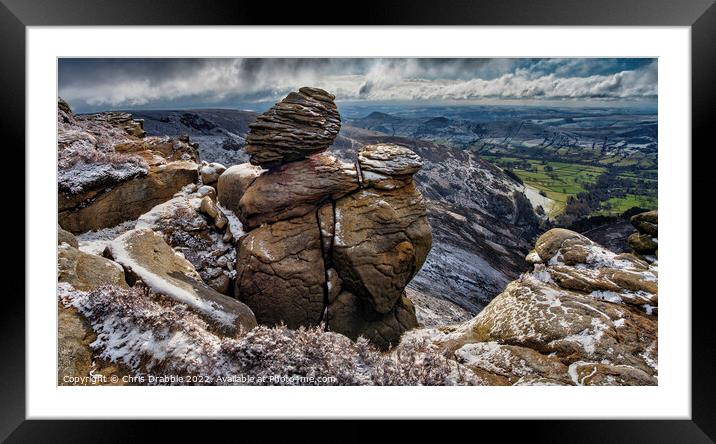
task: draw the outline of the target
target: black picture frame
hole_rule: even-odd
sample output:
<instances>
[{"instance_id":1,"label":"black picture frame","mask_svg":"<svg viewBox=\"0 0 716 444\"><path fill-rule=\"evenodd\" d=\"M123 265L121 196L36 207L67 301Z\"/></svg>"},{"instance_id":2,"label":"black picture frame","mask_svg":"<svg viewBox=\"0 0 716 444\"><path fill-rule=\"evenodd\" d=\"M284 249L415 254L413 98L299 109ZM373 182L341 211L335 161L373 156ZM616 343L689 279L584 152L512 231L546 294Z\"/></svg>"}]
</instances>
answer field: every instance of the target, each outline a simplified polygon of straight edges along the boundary
<instances>
[{"instance_id":1,"label":"black picture frame","mask_svg":"<svg viewBox=\"0 0 716 444\"><path fill-rule=\"evenodd\" d=\"M29 159L25 159L25 33L28 26L181 25L430 25L615 26L690 26L692 34L692 144L692 194L692 208L711 207L699 192L706 187L700 180L709 177L703 157L712 144L709 140L713 114L716 54L716 7L713 0L619 0L587 1L553 0L453 1L400 0L380 4L352 3L204 2L181 0L140 1L76 0L0 0L0 96L3 104L2 121L6 161L30 168ZM522 421L514 427L502 421L482 421L479 425L465 423L477 439L488 439L494 431L515 438L554 442L712 442L716 440L715 379L714 353L716 342L712 324L713 290L698 291L697 283L705 280L711 260L698 261L694 255L692 261L692 295L679 295L686 301L692 296L692 420L584 421ZM25 420L25 302L19 295L26 292L18 273L8 273L4 282L4 296L0 315L0 438L12 442L121 442L152 436L146 432L155 428L183 438L218 436L224 428L238 438L248 424L236 425L231 421L196 424L173 422L125 421L55 421ZM297 424L269 428L266 424L257 424L269 441L293 439L300 435L318 441ZM365 423L332 424L344 439L364 441L374 436ZM394 425L406 438L412 433L421 434L423 425ZM708 218L695 218L692 210L692 233L709 223ZM33 278L31 268L23 262L25 280ZM451 425L449 429L456 439L463 434ZM16 210L15 230L20 226ZM331 439L329 432L320 432L327 439ZM33 234L24 229L25 239ZM16 253L13 258L19 266Z\"/></svg>"}]
</instances>

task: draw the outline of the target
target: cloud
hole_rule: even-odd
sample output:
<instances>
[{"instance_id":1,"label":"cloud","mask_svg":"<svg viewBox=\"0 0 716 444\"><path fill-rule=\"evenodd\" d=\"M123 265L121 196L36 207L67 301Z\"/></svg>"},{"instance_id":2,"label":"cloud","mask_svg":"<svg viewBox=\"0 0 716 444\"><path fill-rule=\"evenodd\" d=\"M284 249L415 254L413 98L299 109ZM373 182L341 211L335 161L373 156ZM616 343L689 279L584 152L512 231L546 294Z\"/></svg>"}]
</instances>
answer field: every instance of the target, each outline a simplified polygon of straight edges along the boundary
<instances>
[{"instance_id":1,"label":"cloud","mask_svg":"<svg viewBox=\"0 0 716 444\"><path fill-rule=\"evenodd\" d=\"M513 99L552 100L618 100L653 99L657 94L657 63L655 59L476 59L426 59L406 58L384 59L283 59L61 59L59 65L59 94L77 108L157 107L167 105L207 106L243 102L275 101L290 91L306 85L321 87L335 94L338 100L368 100L372 101Z\"/></svg>"}]
</instances>

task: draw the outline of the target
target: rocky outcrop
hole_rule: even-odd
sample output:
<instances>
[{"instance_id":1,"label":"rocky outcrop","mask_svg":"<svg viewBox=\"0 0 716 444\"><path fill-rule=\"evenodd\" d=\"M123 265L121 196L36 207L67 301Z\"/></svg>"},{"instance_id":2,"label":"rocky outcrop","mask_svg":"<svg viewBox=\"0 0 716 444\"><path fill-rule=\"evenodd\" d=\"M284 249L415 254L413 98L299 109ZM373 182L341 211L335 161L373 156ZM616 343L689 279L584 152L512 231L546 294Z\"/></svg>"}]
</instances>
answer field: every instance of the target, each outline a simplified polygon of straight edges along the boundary
<instances>
[{"instance_id":1,"label":"rocky outcrop","mask_svg":"<svg viewBox=\"0 0 716 444\"><path fill-rule=\"evenodd\" d=\"M216 193L212 187L203 186L196 190L190 185L165 203L157 205L138 219L136 228L148 228L162 235L165 241L177 252L182 254L192 265L207 285L222 294L231 295L233 288L236 255L234 233L240 234L240 228L230 226L228 216L217 205L213 197Z\"/></svg>"},{"instance_id":2,"label":"rocky outcrop","mask_svg":"<svg viewBox=\"0 0 716 444\"><path fill-rule=\"evenodd\" d=\"M245 151L250 155L250 162L255 165L270 167L305 158L309 155L326 150L334 140L340 129L340 116L334 101L334 96L320 89L304 87L297 92L292 92L266 112L257 117L256 121L250 125L250 131L246 139Z\"/></svg>"},{"instance_id":3,"label":"rocky outcrop","mask_svg":"<svg viewBox=\"0 0 716 444\"><path fill-rule=\"evenodd\" d=\"M59 223L63 229L76 233L114 226L124 221L136 218L154 206L165 201L187 184L196 182L198 178L197 168L198 156L196 145L188 141L163 137L145 137L141 121L134 121L129 113L105 113L78 116L73 114L65 102L58 104L58 201Z\"/></svg>"},{"instance_id":4,"label":"rocky outcrop","mask_svg":"<svg viewBox=\"0 0 716 444\"><path fill-rule=\"evenodd\" d=\"M59 223L66 230L77 233L114 226L127 220L135 219L155 206L169 199L183 187L197 181L197 164L187 161L178 161L150 168L149 173L145 176L122 182L109 189L104 189L87 191L77 195L59 194Z\"/></svg>"},{"instance_id":5,"label":"rocky outcrop","mask_svg":"<svg viewBox=\"0 0 716 444\"><path fill-rule=\"evenodd\" d=\"M326 328L355 339L363 335L383 349L396 344L404 332L417 326L415 309L405 294L405 287L421 267L431 247L431 232L422 198L411 177L421 166L421 158L406 148L388 144L363 147L355 164L342 162L329 155L315 152L325 150L338 132L340 119L328 93L304 87L297 93L292 93L257 121L247 138L252 161L272 168L263 172L247 165L228 169L219 179L219 202L237 210L237 215L248 233L238 241L236 295L253 310L259 323L274 324L284 323L291 328L324 324ZM298 123L309 126L296 131ZM304 144L301 134L309 132ZM269 121L287 124L268 125Z\"/></svg>"},{"instance_id":6,"label":"rocky outcrop","mask_svg":"<svg viewBox=\"0 0 716 444\"><path fill-rule=\"evenodd\" d=\"M649 262L655 262L658 257L658 211L654 210L634 215L630 220L632 224L638 231L629 236L627 240L634 252L642 257Z\"/></svg>"},{"instance_id":7,"label":"rocky outcrop","mask_svg":"<svg viewBox=\"0 0 716 444\"><path fill-rule=\"evenodd\" d=\"M657 311L658 301L656 268L631 254L614 254L577 233L562 229L553 229L542 235L527 259L534 264L534 270L514 281L479 314L471 320L455 327L418 331L413 334L429 338L438 347L493 384L533 385L538 384L613 385L653 385L657 383Z\"/></svg>"},{"instance_id":8,"label":"rocky outcrop","mask_svg":"<svg viewBox=\"0 0 716 444\"><path fill-rule=\"evenodd\" d=\"M161 235L147 228L138 228L122 234L110 244L107 253L126 270L128 282L133 285L139 279L155 292L166 296L188 306L190 310L194 311L213 327L216 331L226 335L235 336L256 326L256 320L250 309L239 301L217 292L202 282L201 277L189 261L174 251L164 240Z\"/></svg>"}]
</instances>

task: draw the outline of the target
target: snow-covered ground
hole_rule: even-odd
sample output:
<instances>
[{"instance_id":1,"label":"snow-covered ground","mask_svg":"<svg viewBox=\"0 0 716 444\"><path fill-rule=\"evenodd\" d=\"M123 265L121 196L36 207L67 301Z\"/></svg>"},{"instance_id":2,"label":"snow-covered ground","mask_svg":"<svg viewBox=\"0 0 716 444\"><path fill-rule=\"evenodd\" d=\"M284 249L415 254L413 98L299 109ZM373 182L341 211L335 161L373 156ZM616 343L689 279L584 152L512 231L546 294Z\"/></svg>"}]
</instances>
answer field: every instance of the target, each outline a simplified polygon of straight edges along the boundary
<instances>
[{"instance_id":1,"label":"snow-covered ground","mask_svg":"<svg viewBox=\"0 0 716 444\"><path fill-rule=\"evenodd\" d=\"M79 244L79 249L82 251L87 253L101 256L105 248L116 238L128 231L134 229L137 222L136 220L130 220L117 225L118 226L83 233L75 236Z\"/></svg>"}]
</instances>

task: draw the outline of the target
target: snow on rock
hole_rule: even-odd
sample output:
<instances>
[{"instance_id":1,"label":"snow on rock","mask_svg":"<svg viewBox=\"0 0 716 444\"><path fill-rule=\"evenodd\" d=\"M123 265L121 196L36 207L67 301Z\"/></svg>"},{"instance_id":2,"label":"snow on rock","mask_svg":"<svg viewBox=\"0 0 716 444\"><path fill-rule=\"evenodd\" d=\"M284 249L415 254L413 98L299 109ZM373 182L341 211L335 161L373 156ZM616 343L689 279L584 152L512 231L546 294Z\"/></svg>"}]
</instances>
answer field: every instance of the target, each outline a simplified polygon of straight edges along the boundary
<instances>
[{"instance_id":1,"label":"snow on rock","mask_svg":"<svg viewBox=\"0 0 716 444\"><path fill-rule=\"evenodd\" d=\"M147 228L140 228L127 232L115 239L109 246L113 259L124 267L128 275L141 280L155 292L163 294L188 306L209 321L213 323L214 327L231 335L238 334L239 330L253 328L256 324L255 317L249 308L236 300L217 292L202 282L201 278L189 261L176 254L160 235Z\"/></svg>"},{"instance_id":2,"label":"snow on rock","mask_svg":"<svg viewBox=\"0 0 716 444\"><path fill-rule=\"evenodd\" d=\"M410 336L423 338L495 384L508 383L532 384L555 383L585 385L654 385L658 379L656 348L658 325L657 318L657 271L650 265L630 254L615 255L576 233L558 229L546 233L537 240L535 250L541 260L534 265L534 271L526 273L508 285L489 305L470 321L447 328L443 327L411 332ZM546 356L560 362L547 373L542 361ZM509 347L517 347L521 353L519 360L507 359L516 351ZM541 370L528 374L525 369L531 365Z\"/></svg>"},{"instance_id":3,"label":"snow on rock","mask_svg":"<svg viewBox=\"0 0 716 444\"><path fill-rule=\"evenodd\" d=\"M135 228L137 221L133 220L130 220L113 227L101 229L93 231L89 231L75 236L79 244L79 249L84 252L101 256L103 252L110 242L122 234Z\"/></svg>"},{"instance_id":4,"label":"snow on rock","mask_svg":"<svg viewBox=\"0 0 716 444\"><path fill-rule=\"evenodd\" d=\"M142 159L122 156L103 154L94 154L76 158L72 161L63 162L63 166L58 171L58 186L60 190L73 194L77 194L86 190L102 186L104 184L110 184L122 182L127 180L146 175L149 170L147 165Z\"/></svg>"},{"instance_id":5,"label":"snow on rock","mask_svg":"<svg viewBox=\"0 0 716 444\"><path fill-rule=\"evenodd\" d=\"M209 216L200 212L202 196L200 187L198 190L186 189L176 194L172 199L153 208L139 218L135 228L148 228L162 234L166 242L176 251L184 256L195 268L205 283L220 293L229 294L235 274L236 251L233 243L234 239L242 234L235 220L229 229L231 236L227 235L226 229L218 229ZM224 210L230 225L232 221Z\"/></svg>"},{"instance_id":6,"label":"snow on rock","mask_svg":"<svg viewBox=\"0 0 716 444\"><path fill-rule=\"evenodd\" d=\"M128 289L106 286L88 292L78 291L66 284L59 284L58 291L60 300L64 305L76 308L88 321L97 337L90 345L96 357L128 366L135 376L142 377L143 385L481 385L485 382L459 363L446 359L421 341L407 341L392 353L381 353L362 339L355 343L342 335L315 328L288 329L284 326L270 328L261 325L234 338L222 337L215 334L209 323L182 303L137 287ZM195 377L187 381L172 379L172 374Z\"/></svg>"}]
</instances>

